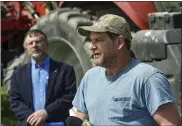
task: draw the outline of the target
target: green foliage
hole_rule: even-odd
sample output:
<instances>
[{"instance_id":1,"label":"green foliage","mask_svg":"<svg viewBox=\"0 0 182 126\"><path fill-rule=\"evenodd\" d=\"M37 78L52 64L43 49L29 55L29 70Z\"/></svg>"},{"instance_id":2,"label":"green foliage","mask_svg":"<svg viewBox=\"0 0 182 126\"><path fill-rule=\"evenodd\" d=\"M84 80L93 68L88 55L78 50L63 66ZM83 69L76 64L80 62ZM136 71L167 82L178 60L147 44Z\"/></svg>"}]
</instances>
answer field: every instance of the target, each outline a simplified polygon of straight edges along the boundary
<instances>
[{"instance_id":1,"label":"green foliage","mask_svg":"<svg viewBox=\"0 0 182 126\"><path fill-rule=\"evenodd\" d=\"M17 120L13 112L11 111L8 99L8 94L5 89L1 87L0 93L1 95L1 123L5 126L11 126L12 124L17 125Z\"/></svg>"}]
</instances>

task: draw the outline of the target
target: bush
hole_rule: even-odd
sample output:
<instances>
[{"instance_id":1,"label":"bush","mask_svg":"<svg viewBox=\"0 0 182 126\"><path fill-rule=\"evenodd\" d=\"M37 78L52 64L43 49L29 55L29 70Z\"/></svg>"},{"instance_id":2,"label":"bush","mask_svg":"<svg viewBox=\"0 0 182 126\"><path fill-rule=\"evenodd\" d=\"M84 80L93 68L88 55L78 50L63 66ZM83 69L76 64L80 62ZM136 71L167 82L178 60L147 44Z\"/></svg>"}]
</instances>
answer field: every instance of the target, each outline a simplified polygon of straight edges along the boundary
<instances>
[{"instance_id":1,"label":"bush","mask_svg":"<svg viewBox=\"0 0 182 126\"><path fill-rule=\"evenodd\" d=\"M12 124L17 125L18 122L13 112L11 111L8 99L8 94L4 88L1 88L1 92L0 90L1 96L1 125L6 126L11 126Z\"/></svg>"}]
</instances>

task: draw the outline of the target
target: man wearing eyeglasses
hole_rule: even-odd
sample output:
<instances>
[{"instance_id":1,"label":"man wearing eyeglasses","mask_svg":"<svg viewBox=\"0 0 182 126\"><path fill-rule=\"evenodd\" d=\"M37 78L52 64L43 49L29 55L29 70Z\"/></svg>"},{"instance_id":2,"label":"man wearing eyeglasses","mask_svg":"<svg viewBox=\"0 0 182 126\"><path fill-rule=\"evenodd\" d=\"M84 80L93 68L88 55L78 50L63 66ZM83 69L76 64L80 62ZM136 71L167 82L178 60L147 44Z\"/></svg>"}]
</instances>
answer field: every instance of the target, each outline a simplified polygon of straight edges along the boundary
<instances>
[{"instance_id":1,"label":"man wearing eyeglasses","mask_svg":"<svg viewBox=\"0 0 182 126\"><path fill-rule=\"evenodd\" d=\"M110 14L107 14L103 16L91 26L82 26L78 28L78 32L83 36L86 36L90 38L90 49L93 54L93 60L96 66L88 71L84 76L79 87L75 97L73 101L73 106L77 109L76 116L82 120L89 119L90 123L96 126L139 126L154 126L158 125L165 126L181 126L180 117L176 107L175 100L171 93L170 85L166 77L162 73L162 72L150 65L143 63L136 59L131 58L130 53L131 38L130 27L124 18L119 16Z\"/></svg>"},{"instance_id":2,"label":"man wearing eyeglasses","mask_svg":"<svg viewBox=\"0 0 182 126\"><path fill-rule=\"evenodd\" d=\"M27 52L31 57L31 62L17 69L12 76L10 93L9 100L12 110L20 122L19 125L22 126L43 126L47 122L64 122L69 115L69 110L72 106L72 101L76 92L76 82L74 70L72 66L56 61L49 57L47 53L48 49L48 41L46 35L42 31L35 29L31 30L25 35L24 46Z\"/></svg>"}]
</instances>

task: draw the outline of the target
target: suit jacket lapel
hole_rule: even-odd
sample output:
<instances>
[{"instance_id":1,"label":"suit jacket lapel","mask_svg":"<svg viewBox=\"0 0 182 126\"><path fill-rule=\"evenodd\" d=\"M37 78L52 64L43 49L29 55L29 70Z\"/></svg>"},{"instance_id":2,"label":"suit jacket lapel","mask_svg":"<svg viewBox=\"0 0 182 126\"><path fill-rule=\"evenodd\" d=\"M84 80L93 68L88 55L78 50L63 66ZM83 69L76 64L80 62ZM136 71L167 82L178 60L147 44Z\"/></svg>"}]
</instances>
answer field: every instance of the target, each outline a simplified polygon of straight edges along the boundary
<instances>
[{"instance_id":1,"label":"suit jacket lapel","mask_svg":"<svg viewBox=\"0 0 182 126\"><path fill-rule=\"evenodd\" d=\"M55 81L57 73L58 73L58 68L56 62L50 58L50 64L49 73L48 86L46 90L46 104L47 104L51 91Z\"/></svg>"},{"instance_id":2,"label":"suit jacket lapel","mask_svg":"<svg viewBox=\"0 0 182 126\"><path fill-rule=\"evenodd\" d=\"M32 62L28 63L25 73L25 76L24 76L27 83L25 88L29 90L26 90L26 91L28 95L27 94L30 103L33 108L33 101L32 88L32 84L31 71L31 63Z\"/></svg>"}]
</instances>

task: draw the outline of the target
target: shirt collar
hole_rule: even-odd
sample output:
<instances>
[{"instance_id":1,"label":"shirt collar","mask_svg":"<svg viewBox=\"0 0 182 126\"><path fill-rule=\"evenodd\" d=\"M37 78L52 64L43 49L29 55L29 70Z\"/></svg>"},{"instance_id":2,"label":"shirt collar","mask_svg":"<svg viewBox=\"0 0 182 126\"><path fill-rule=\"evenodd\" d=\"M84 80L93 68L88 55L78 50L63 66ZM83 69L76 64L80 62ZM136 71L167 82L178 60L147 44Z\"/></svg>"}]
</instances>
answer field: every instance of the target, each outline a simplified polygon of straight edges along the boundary
<instances>
[{"instance_id":1,"label":"shirt collar","mask_svg":"<svg viewBox=\"0 0 182 126\"><path fill-rule=\"evenodd\" d=\"M48 68L49 66L50 61L50 57L48 57L39 65L37 65L35 61L33 59L31 60L32 66L33 69L40 68Z\"/></svg>"}]
</instances>

